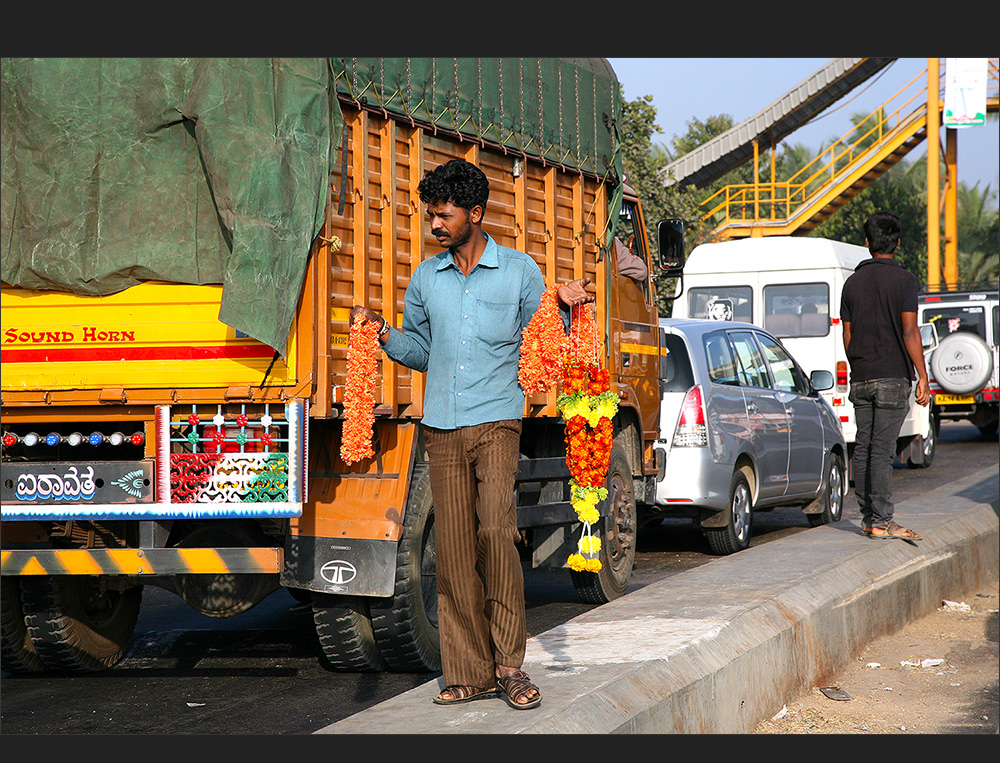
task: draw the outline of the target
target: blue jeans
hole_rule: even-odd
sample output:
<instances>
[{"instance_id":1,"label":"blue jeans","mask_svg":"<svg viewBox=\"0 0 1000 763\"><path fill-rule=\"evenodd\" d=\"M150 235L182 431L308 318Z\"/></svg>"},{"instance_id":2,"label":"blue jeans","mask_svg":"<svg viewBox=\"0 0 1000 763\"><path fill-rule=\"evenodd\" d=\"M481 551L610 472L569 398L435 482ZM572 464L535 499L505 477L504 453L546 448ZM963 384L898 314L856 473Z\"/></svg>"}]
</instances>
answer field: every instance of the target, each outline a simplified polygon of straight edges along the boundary
<instances>
[{"instance_id":1,"label":"blue jeans","mask_svg":"<svg viewBox=\"0 0 1000 763\"><path fill-rule=\"evenodd\" d=\"M911 381L906 379L885 378L852 383L848 399L854 404L857 430L853 461L855 488L864 526L884 527L893 519L894 507L892 500L892 473L898 435L909 408Z\"/></svg>"}]
</instances>

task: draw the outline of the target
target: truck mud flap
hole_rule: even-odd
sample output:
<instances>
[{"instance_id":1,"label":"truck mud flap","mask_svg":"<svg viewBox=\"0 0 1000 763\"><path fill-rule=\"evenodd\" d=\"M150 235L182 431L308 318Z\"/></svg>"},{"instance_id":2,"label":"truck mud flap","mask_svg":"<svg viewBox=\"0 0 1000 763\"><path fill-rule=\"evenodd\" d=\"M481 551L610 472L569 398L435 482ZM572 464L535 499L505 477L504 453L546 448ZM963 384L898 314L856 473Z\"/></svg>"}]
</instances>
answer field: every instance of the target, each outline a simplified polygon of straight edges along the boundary
<instances>
[{"instance_id":1,"label":"truck mud flap","mask_svg":"<svg viewBox=\"0 0 1000 763\"><path fill-rule=\"evenodd\" d=\"M179 574L245 574L278 573L283 569L283 549L270 547L235 548L176 548L54 549L13 549L0 551L0 575L120 575L137 576Z\"/></svg>"},{"instance_id":2,"label":"truck mud flap","mask_svg":"<svg viewBox=\"0 0 1000 763\"><path fill-rule=\"evenodd\" d=\"M282 585L325 593L384 597L393 595L396 571L397 540L334 538L292 535L287 539L285 551L285 566L280 578Z\"/></svg>"}]
</instances>

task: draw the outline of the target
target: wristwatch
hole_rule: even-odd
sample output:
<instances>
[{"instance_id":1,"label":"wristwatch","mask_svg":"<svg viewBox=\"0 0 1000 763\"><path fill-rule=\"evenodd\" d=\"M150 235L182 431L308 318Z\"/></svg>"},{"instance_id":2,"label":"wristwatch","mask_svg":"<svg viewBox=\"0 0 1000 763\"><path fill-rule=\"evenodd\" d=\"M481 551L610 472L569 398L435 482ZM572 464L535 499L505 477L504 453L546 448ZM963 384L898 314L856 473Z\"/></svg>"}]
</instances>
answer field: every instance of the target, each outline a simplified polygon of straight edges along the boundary
<instances>
[{"instance_id":1,"label":"wristwatch","mask_svg":"<svg viewBox=\"0 0 1000 763\"><path fill-rule=\"evenodd\" d=\"M377 336L380 337L384 336L389 330L389 325L386 319L382 317L383 322L382 326L377 333Z\"/></svg>"}]
</instances>

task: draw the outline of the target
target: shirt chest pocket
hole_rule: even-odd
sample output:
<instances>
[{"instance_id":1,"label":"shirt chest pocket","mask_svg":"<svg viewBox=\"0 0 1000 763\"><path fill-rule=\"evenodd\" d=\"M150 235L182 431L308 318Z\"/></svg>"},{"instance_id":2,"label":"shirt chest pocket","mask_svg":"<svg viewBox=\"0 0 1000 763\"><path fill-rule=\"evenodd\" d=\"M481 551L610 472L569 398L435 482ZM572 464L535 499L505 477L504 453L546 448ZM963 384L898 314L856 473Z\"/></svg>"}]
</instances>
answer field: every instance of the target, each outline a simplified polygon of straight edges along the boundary
<instances>
[{"instance_id":1,"label":"shirt chest pocket","mask_svg":"<svg viewBox=\"0 0 1000 763\"><path fill-rule=\"evenodd\" d=\"M477 300L477 333L482 340L489 342L509 342L519 338L520 323L518 318L519 308L518 303L508 303L483 300Z\"/></svg>"}]
</instances>

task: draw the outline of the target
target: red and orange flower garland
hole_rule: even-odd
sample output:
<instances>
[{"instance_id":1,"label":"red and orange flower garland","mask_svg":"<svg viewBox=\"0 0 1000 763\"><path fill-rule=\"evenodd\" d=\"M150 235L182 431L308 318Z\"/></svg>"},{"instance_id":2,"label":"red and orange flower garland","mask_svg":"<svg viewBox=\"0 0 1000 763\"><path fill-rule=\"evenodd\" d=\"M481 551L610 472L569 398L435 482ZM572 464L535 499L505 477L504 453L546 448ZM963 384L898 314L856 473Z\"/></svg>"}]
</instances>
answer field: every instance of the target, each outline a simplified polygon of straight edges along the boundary
<instances>
[{"instance_id":1,"label":"red and orange flower garland","mask_svg":"<svg viewBox=\"0 0 1000 763\"><path fill-rule=\"evenodd\" d=\"M609 373L598 361L599 334L589 306L575 307L572 312L569 337L565 333L555 300L556 290L554 286L544 294L539 309L523 333L519 379L526 392L546 391L561 381L561 389L556 405L565 422L567 462L571 475L571 502L584 528L575 553L566 560L572 570L598 572L602 567L598 555L601 545L600 538L592 532L592 526L601 518L596 504L608 496L604 486L613 442L612 418L617 413L617 398L611 390Z\"/></svg>"},{"instance_id":2,"label":"red and orange flower garland","mask_svg":"<svg viewBox=\"0 0 1000 763\"><path fill-rule=\"evenodd\" d=\"M547 392L555 386L562 374L563 360L568 348L568 339L562 325L557 299L557 290L554 286L543 293L539 306L529 323L522 331L522 341L518 379L526 395Z\"/></svg>"},{"instance_id":3,"label":"red and orange flower garland","mask_svg":"<svg viewBox=\"0 0 1000 763\"><path fill-rule=\"evenodd\" d=\"M341 459L348 464L375 456L372 445L375 399L374 391L377 379L377 362L379 347L377 335L379 326L374 321L360 320L351 325L348 343L347 378L344 394L344 409L345 415L340 452Z\"/></svg>"}]
</instances>

